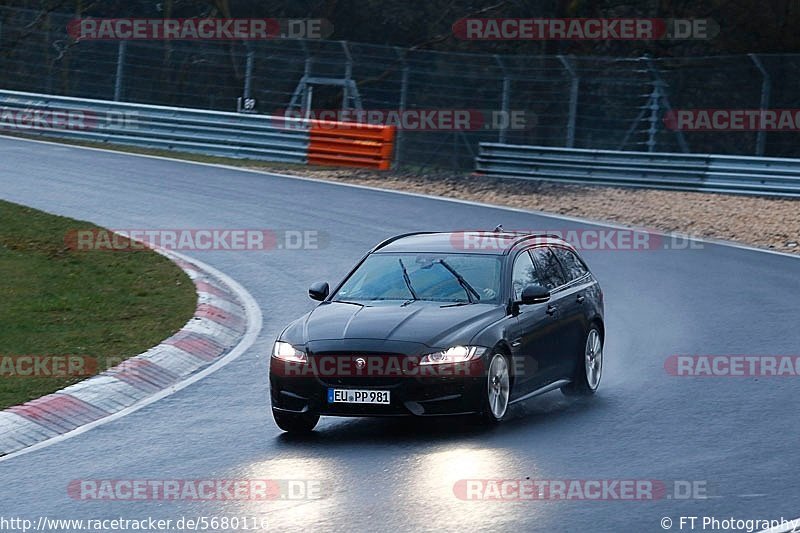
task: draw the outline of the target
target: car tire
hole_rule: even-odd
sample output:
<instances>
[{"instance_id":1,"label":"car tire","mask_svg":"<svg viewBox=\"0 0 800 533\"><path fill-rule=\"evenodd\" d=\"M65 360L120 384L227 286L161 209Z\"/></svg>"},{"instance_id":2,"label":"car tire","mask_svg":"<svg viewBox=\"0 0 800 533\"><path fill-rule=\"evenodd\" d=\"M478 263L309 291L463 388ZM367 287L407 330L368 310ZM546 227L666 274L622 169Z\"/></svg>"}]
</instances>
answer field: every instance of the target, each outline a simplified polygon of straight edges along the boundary
<instances>
[{"instance_id":1,"label":"car tire","mask_svg":"<svg viewBox=\"0 0 800 533\"><path fill-rule=\"evenodd\" d=\"M508 357L501 353L495 353L488 359L487 372L482 395L482 406L480 412L480 418L484 423L493 424L499 423L507 413L509 400L511 379L510 367Z\"/></svg>"},{"instance_id":2,"label":"car tire","mask_svg":"<svg viewBox=\"0 0 800 533\"><path fill-rule=\"evenodd\" d=\"M595 393L599 385L602 376L603 364L603 338L598 326L592 325L587 334L583 352L571 382L561 388L562 393L568 396L587 396Z\"/></svg>"},{"instance_id":3,"label":"car tire","mask_svg":"<svg viewBox=\"0 0 800 533\"><path fill-rule=\"evenodd\" d=\"M311 413L296 413L272 409L273 417L278 427L282 430L289 433L308 433L312 431L318 422L320 417L319 414Z\"/></svg>"}]
</instances>

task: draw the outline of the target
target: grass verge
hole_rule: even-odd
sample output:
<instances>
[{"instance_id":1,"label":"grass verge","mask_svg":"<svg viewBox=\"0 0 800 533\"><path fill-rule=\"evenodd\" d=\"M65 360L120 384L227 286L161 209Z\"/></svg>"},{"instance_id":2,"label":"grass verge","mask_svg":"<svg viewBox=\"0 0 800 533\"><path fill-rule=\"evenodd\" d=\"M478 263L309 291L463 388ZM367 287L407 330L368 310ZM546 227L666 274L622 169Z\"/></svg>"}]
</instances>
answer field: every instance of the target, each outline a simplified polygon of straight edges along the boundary
<instances>
[{"instance_id":1,"label":"grass verge","mask_svg":"<svg viewBox=\"0 0 800 533\"><path fill-rule=\"evenodd\" d=\"M69 230L98 228L93 224L50 214L0 200L0 409L21 403L52 392L85 378L51 365L33 370L34 376L19 375L31 372L29 355L43 361L50 357L94 358L83 369L102 371L161 342L181 328L192 316L197 303L193 284L186 274L169 260L151 250L134 252L72 251L64 242Z\"/></svg>"}]
</instances>

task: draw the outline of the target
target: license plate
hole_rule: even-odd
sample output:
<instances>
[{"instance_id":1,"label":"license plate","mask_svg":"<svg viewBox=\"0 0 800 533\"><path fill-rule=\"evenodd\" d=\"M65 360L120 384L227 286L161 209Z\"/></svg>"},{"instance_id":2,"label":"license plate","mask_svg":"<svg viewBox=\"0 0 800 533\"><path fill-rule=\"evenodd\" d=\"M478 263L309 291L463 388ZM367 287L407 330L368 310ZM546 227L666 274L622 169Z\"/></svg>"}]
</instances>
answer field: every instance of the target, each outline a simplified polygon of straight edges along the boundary
<instances>
[{"instance_id":1,"label":"license plate","mask_svg":"<svg viewBox=\"0 0 800 533\"><path fill-rule=\"evenodd\" d=\"M372 404L382 404L386 405L390 404L390 391L371 390L338 389L328 388L328 403Z\"/></svg>"}]
</instances>

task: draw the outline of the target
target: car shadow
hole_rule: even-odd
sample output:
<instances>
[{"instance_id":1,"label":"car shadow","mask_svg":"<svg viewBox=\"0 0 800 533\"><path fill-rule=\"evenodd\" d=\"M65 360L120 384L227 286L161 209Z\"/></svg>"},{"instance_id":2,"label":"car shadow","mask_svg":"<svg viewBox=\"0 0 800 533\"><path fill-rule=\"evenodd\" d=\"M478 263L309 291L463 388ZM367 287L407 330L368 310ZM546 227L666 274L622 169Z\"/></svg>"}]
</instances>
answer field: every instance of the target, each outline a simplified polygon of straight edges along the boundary
<instances>
[{"instance_id":1,"label":"car shadow","mask_svg":"<svg viewBox=\"0 0 800 533\"><path fill-rule=\"evenodd\" d=\"M507 436L537 428L544 429L552 425L569 423L571 418L605 403L601 396L590 398L567 398L558 393L551 393L511 406L504 420L497 425L485 425L474 416L351 418L324 417L314 432L304 435L282 433L276 437L276 444L290 446L295 450L299 447L308 446L332 448L343 445L351 446L355 444L384 446L388 444L396 445L456 441L479 437Z\"/></svg>"}]
</instances>

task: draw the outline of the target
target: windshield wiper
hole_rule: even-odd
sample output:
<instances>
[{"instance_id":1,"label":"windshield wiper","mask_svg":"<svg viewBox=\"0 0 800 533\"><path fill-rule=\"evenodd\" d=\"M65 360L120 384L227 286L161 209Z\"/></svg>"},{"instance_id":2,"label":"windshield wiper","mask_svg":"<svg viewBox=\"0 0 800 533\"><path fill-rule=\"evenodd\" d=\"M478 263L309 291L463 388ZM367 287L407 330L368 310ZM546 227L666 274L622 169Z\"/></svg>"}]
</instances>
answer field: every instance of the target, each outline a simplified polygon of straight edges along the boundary
<instances>
[{"instance_id":1,"label":"windshield wiper","mask_svg":"<svg viewBox=\"0 0 800 533\"><path fill-rule=\"evenodd\" d=\"M411 295L413 300L417 300L419 299L416 294L412 286L411 280L407 270L401 258L398 259L398 260L403 272L403 278L408 289Z\"/></svg>"},{"instance_id":2,"label":"windshield wiper","mask_svg":"<svg viewBox=\"0 0 800 533\"><path fill-rule=\"evenodd\" d=\"M468 297L469 303L474 303L475 300L480 301L480 296L476 290L451 266L443 259L438 259L437 262L443 266L454 276L465 291Z\"/></svg>"},{"instance_id":3,"label":"windshield wiper","mask_svg":"<svg viewBox=\"0 0 800 533\"><path fill-rule=\"evenodd\" d=\"M361 306L362 307L366 307L366 305L358 302L343 300L332 300L332 302L345 304Z\"/></svg>"}]
</instances>

